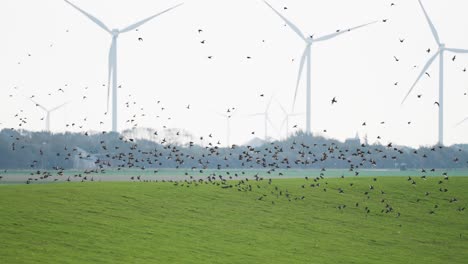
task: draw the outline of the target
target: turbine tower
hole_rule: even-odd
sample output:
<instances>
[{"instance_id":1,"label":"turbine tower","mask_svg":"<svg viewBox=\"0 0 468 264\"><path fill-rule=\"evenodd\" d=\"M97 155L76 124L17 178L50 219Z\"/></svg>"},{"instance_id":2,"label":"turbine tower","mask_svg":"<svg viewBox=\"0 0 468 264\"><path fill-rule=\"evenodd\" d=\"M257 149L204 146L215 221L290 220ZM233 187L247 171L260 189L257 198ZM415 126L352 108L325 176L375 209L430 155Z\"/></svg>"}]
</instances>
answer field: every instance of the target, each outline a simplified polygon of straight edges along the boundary
<instances>
[{"instance_id":1,"label":"turbine tower","mask_svg":"<svg viewBox=\"0 0 468 264\"><path fill-rule=\"evenodd\" d=\"M281 132L281 128L285 125L286 125L286 135L285 139L287 139L289 136L289 118L292 117L301 115L302 114L294 113L288 113L282 105L282 104L278 102L279 105L284 114L285 117L281 125L280 130Z\"/></svg>"},{"instance_id":2,"label":"turbine tower","mask_svg":"<svg viewBox=\"0 0 468 264\"><path fill-rule=\"evenodd\" d=\"M414 83L409 90L402 102L402 104L404 103L421 78L439 55L439 111L438 144L442 146L444 143L443 138L444 140L444 92L443 94L444 86L444 55L445 51L456 53L468 53L468 50L462 49L451 48L447 48L445 44L441 42L437 31L435 27L427 13L421 1L422 0L418 0L421 7L431 30L434 38L438 46L438 51L429 59Z\"/></svg>"},{"instance_id":3,"label":"turbine tower","mask_svg":"<svg viewBox=\"0 0 468 264\"><path fill-rule=\"evenodd\" d=\"M231 128L230 121L232 117L232 115L230 115L218 113L220 116L226 119L226 142L228 149L231 145L230 144L230 140Z\"/></svg>"},{"instance_id":4,"label":"turbine tower","mask_svg":"<svg viewBox=\"0 0 468 264\"><path fill-rule=\"evenodd\" d=\"M266 107L264 112L260 113L253 114L250 116L264 116L264 140L267 141L268 141L268 123L270 123L270 125L274 127L274 126L270 118L269 117L269 111L268 113L273 97L272 95Z\"/></svg>"},{"instance_id":5,"label":"turbine tower","mask_svg":"<svg viewBox=\"0 0 468 264\"><path fill-rule=\"evenodd\" d=\"M294 97L292 109L294 113L294 108L296 100L298 90L304 65L307 60L306 72L307 70L307 78L306 101L306 133L310 135L311 133L311 46L316 42L321 42L332 39L340 35L351 31L377 22L377 21L361 25L351 28L344 30L337 30L336 32L314 39L313 36L307 37L300 31L300 29L276 10L266 1L263 1L300 37L305 43L306 45L301 58L299 71L296 86Z\"/></svg>"},{"instance_id":6,"label":"turbine tower","mask_svg":"<svg viewBox=\"0 0 468 264\"><path fill-rule=\"evenodd\" d=\"M48 109L43 106L30 98L27 98L31 101L38 107L42 109L42 110L46 112L45 123L45 130L46 132L50 132L50 125L51 113L61 108L67 104L69 103L67 102L52 109Z\"/></svg>"},{"instance_id":7,"label":"turbine tower","mask_svg":"<svg viewBox=\"0 0 468 264\"><path fill-rule=\"evenodd\" d=\"M92 15L86 12L67 0L63 0L69 4L91 20L98 26L108 33L112 36L112 40L109 53L108 60L108 84L107 107L107 111L109 111L109 105L111 84L112 82L112 131L117 133L117 111L118 113L117 104L117 80L117 42L118 38L121 33L125 33L136 29L144 24L160 15L169 11L183 4L183 3L177 5L140 21L125 28L121 29L110 29L101 21Z\"/></svg>"}]
</instances>

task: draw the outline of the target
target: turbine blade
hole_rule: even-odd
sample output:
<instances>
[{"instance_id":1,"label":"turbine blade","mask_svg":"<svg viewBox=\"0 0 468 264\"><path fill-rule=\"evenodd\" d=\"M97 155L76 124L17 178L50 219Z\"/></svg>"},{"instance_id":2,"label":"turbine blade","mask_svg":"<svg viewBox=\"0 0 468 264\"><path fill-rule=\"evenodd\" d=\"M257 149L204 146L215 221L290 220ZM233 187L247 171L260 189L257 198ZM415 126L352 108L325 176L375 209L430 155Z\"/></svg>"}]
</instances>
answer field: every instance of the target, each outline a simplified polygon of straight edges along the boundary
<instances>
[{"instance_id":1,"label":"turbine blade","mask_svg":"<svg viewBox=\"0 0 468 264\"><path fill-rule=\"evenodd\" d=\"M317 41L323 41L331 39L336 37L340 35L351 31L354 30L370 25L378 22L379 21L375 21L368 23L364 24L344 30L330 34L320 37L314 40Z\"/></svg>"},{"instance_id":2,"label":"turbine blade","mask_svg":"<svg viewBox=\"0 0 468 264\"><path fill-rule=\"evenodd\" d=\"M277 99L276 101L285 115L288 115L287 111L285 109L282 105Z\"/></svg>"},{"instance_id":3,"label":"turbine blade","mask_svg":"<svg viewBox=\"0 0 468 264\"><path fill-rule=\"evenodd\" d=\"M270 98L270 99L267 105L265 113L268 112L269 109L273 99L273 94Z\"/></svg>"},{"instance_id":4,"label":"turbine blade","mask_svg":"<svg viewBox=\"0 0 468 264\"><path fill-rule=\"evenodd\" d=\"M73 7L86 16L96 24L104 30L111 34L111 30L101 21L92 15L86 12L75 5L67 0L63 0L67 3Z\"/></svg>"},{"instance_id":5,"label":"turbine blade","mask_svg":"<svg viewBox=\"0 0 468 264\"><path fill-rule=\"evenodd\" d=\"M142 20L125 28L119 31L122 33L126 33L125 32L131 31L141 26L151 20L165 13L182 5L184 4L182 3L167 9L159 13Z\"/></svg>"},{"instance_id":6,"label":"turbine blade","mask_svg":"<svg viewBox=\"0 0 468 264\"><path fill-rule=\"evenodd\" d=\"M414 83L411 87L410 89L404 98L401 104L403 104L406 100L409 95L412 91L420 79L425 73L430 66L438 55L440 54L440 51L439 51L431 57L423 68L421 72Z\"/></svg>"},{"instance_id":7,"label":"turbine blade","mask_svg":"<svg viewBox=\"0 0 468 264\"><path fill-rule=\"evenodd\" d=\"M51 109L49 112L52 112L68 104L70 102L65 102L67 103L63 103L63 104Z\"/></svg>"},{"instance_id":8,"label":"turbine blade","mask_svg":"<svg viewBox=\"0 0 468 264\"><path fill-rule=\"evenodd\" d=\"M451 52L458 53L468 53L468 50L464 49L459 49L449 48L444 49L447 50Z\"/></svg>"},{"instance_id":9,"label":"turbine blade","mask_svg":"<svg viewBox=\"0 0 468 264\"><path fill-rule=\"evenodd\" d=\"M47 109L43 106L32 99L28 97L25 97L31 101L37 106L43 110L47 112L48 112L48 109Z\"/></svg>"},{"instance_id":10,"label":"turbine blade","mask_svg":"<svg viewBox=\"0 0 468 264\"><path fill-rule=\"evenodd\" d=\"M284 118L280 126L280 130L283 128L287 120L287 118L288 117Z\"/></svg>"},{"instance_id":11,"label":"turbine blade","mask_svg":"<svg viewBox=\"0 0 468 264\"><path fill-rule=\"evenodd\" d=\"M468 117L467 117L461 121L454 126L457 127L464 123L464 122L468 121Z\"/></svg>"},{"instance_id":12,"label":"turbine blade","mask_svg":"<svg viewBox=\"0 0 468 264\"><path fill-rule=\"evenodd\" d=\"M422 0L418 0L421 7L423 11L427 21L430 27L435 40L437 43L438 44L440 45L440 39L437 31L431 20L426 11L421 1Z\"/></svg>"},{"instance_id":13,"label":"turbine blade","mask_svg":"<svg viewBox=\"0 0 468 264\"><path fill-rule=\"evenodd\" d=\"M306 47L301 58L299 72L298 71L298 76L297 80L296 87L294 95L293 103L293 107L292 108L294 112L295 101L296 103L297 94L300 82L303 69L303 67L305 63L306 58L309 56L309 51L310 51L309 47ZM306 69L309 70L311 69Z\"/></svg>"},{"instance_id":14,"label":"turbine blade","mask_svg":"<svg viewBox=\"0 0 468 264\"><path fill-rule=\"evenodd\" d=\"M266 1L264 1L266 5L267 5L279 16L283 19L288 26L292 28L294 32L300 36L303 40L307 40L306 39L303 34L298 27L291 22L280 13L276 10Z\"/></svg>"}]
</instances>

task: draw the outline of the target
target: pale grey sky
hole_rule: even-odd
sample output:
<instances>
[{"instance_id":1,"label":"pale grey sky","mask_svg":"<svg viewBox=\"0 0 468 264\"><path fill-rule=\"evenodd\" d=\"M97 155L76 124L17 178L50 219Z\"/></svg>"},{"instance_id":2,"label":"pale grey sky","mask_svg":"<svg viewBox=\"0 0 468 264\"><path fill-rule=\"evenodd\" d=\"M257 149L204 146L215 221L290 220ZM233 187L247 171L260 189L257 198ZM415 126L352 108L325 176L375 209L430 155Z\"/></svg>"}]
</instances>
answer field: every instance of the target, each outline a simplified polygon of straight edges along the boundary
<instances>
[{"instance_id":1,"label":"pale grey sky","mask_svg":"<svg viewBox=\"0 0 468 264\"><path fill-rule=\"evenodd\" d=\"M305 44L260 0L186 0L184 5L151 21L135 31L120 35L118 50L119 91L120 129L132 127L126 121L135 114L138 126L160 129L164 126L187 129L197 135L207 135L212 132L216 138L225 139L225 121L215 113L225 112L228 107L237 108L232 120L232 143L242 143L250 139L252 131L263 137L263 119L247 115L263 111L270 96L275 96L270 115L277 129L284 118L276 101L291 110L300 57ZM414 146L435 144L437 140L437 125L438 65L434 64L428 71L431 76L422 79L404 106L400 103L422 67L437 48L417 0L329 0L315 1L269 0L271 4L305 33L318 36L375 20L388 19L388 23L379 23L343 35L327 42L319 43L312 47L312 131L342 140L358 133L366 134L372 143L379 134L384 141ZM66 101L71 103L52 115L52 131L110 130L111 116L104 116L106 104L107 57L111 39L109 35L61 0L5 0L0 3L0 71L0 94L1 102L0 127L18 127L18 119L13 116L21 111L29 120L23 128L37 130L44 129L44 113L19 94L31 96L44 106L52 108ZM468 116L468 72L462 72L468 65L468 55L458 55L454 62L450 53L446 53L445 84L445 144L468 143L468 122L456 127L456 123ZM73 3L99 18L111 28L121 28L181 2L173 0L152 1L148 0L74 0ZM463 0L424 0L425 6L444 42L451 47L468 49L467 18L468 2ZM301 82L295 111L301 114L305 112L305 82ZM290 125L305 129L305 116L291 118ZM270 136L278 138L285 133L284 127L280 134L270 127ZM72 123L83 125L82 129L64 127ZM329 101L336 96L338 103L332 106ZM420 100L416 94L424 94ZM430 47L431 55L425 52Z\"/></svg>"}]
</instances>

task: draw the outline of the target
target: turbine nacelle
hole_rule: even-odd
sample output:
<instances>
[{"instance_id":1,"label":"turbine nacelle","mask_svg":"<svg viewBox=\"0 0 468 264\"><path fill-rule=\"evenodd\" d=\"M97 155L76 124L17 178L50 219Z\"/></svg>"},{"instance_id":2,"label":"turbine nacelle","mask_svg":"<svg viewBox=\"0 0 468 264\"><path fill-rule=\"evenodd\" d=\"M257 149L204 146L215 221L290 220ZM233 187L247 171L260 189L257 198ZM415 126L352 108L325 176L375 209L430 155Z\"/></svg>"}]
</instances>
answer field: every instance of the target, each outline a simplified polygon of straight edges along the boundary
<instances>
[{"instance_id":1,"label":"turbine nacelle","mask_svg":"<svg viewBox=\"0 0 468 264\"><path fill-rule=\"evenodd\" d=\"M445 50L446 46L446 44L444 43L440 43L439 46L439 51Z\"/></svg>"},{"instance_id":2,"label":"turbine nacelle","mask_svg":"<svg viewBox=\"0 0 468 264\"><path fill-rule=\"evenodd\" d=\"M117 37L119 36L120 32L120 30L118 29L112 29L111 34L112 36L116 38Z\"/></svg>"}]
</instances>

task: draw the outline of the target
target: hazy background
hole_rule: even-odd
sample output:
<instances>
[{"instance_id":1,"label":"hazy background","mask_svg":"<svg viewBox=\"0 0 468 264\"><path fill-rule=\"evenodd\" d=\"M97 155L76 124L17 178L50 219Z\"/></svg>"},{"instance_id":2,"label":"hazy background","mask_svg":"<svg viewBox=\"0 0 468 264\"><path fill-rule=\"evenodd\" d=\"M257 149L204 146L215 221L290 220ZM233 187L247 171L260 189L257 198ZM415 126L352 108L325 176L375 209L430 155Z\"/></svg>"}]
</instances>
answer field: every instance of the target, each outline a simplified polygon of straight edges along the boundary
<instances>
[{"instance_id":1,"label":"hazy background","mask_svg":"<svg viewBox=\"0 0 468 264\"><path fill-rule=\"evenodd\" d=\"M149 22L136 31L120 35L118 50L119 100L119 130L130 128L135 125L160 129L164 126L187 129L197 135L213 134L215 138L225 139L225 120L215 113L224 113L229 106L237 108L231 122L232 131L231 143L244 143L255 135L263 138L263 118L247 116L264 110L270 96L274 95L275 100L270 108L271 118L278 130L284 117L276 101L291 110L300 57L305 45L289 27L260 0L187 0L184 5ZM296 1L270 0L271 4L302 29L305 34L318 36L375 20L388 19L388 23L379 23L312 46L312 131L330 137L341 139L367 134L370 142L381 136L382 141L414 146L435 144L437 140L437 108L433 103L438 100L438 62L429 69L432 78L424 76L405 105L399 105L427 59L438 49L417 1L358 0ZM40 119L46 115L21 95L29 96L50 109L68 100L72 102L52 115L51 129L55 132L95 130L111 130L111 116L105 116L107 89L107 59L111 36L61 0L3 0L0 4L0 95L1 101L0 128L18 127L18 117L28 117L28 123L21 128L40 131L46 125ZM468 66L468 55L460 55L452 62L453 55L447 52L445 73L445 144L468 143L468 122L455 128L456 123L468 116L468 72L462 70ZM151 1L147 0L74 0L75 4L102 20L110 28L122 28L181 2L172 0ZM468 49L467 18L468 2L463 0L436 1L425 0L425 6L439 32L441 39L449 47ZM296 112L305 113L305 77L299 90ZM299 129L305 129L305 115L290 120L290 132L294 132L293 125L297 124ZM277 138L285 134L284 127L281 133L270 127L270 136ZM335 96L339 102L332 106L329 101ZM136 121L132 124L125 122L134 116ZM395 63L393 56L401 60ZM420 100L416 94L424 94Z\"/></svg>"}]
</instances>

